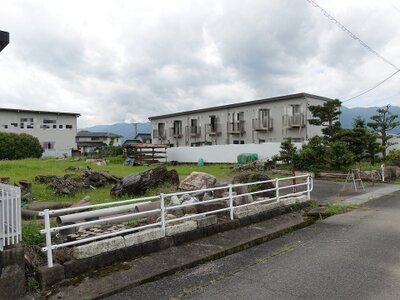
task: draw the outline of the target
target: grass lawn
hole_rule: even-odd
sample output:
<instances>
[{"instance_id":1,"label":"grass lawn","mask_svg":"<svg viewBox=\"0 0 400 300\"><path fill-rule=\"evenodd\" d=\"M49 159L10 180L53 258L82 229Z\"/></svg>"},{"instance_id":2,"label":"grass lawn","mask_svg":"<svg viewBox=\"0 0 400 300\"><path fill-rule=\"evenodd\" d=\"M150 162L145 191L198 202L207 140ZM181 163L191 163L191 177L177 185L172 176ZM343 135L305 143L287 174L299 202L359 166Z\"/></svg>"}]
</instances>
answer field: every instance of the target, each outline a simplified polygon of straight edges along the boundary
<instances>
[{"instance_id":1,"label":"grass lawn","mask_svg":"<svg viewBox=\"0 0 400 300\"><path fill-rule=\"evenodd\" d=\"M34 200L45 201L65 201L72 202L77 201L88 195L92 198L92 203L108 202L125 198L119 198L111 197L110 192L111 186L108 186L94 190L88 190L73 196L63 196L55 195L53 191L42 184L37 184L33 181L36 175L54 175L61 176L67 173L65 169L70 166L78 167L83 166L90 166L90 168L97 170L108 170L112 175L123 176L144 171L157 166L156 164L145 166L123 166L123 158L118 157L109 158L110 163L106 166L99 166L81 161L76 161L72 159L59 160L55 159L29 159L10 161L0 161L0 177L10 177L11 183L17 182L21 180L27 180L33 183L32 194ZM184 164L186 165L168 166L167 169L176 169L181 178L186 176L195 171L205 172L213 175L217 177L219 181L225 182L234 175L230 171L232 165L226 164L220 164L200 166L193 164ZM160 192L168 192L168 187L161 187L159 190L148 191L148 195L154 195Z\"/></svg>"}]
</instances>

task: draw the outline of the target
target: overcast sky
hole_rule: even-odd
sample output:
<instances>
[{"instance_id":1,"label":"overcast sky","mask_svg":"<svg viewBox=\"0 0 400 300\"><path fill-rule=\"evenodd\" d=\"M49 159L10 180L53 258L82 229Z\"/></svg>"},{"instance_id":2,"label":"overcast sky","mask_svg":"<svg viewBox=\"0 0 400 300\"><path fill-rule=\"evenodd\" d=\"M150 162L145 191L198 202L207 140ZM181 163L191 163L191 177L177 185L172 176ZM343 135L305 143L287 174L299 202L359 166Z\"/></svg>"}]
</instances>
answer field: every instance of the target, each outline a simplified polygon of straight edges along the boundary
<instances>
[{"instance_id":1,"label":"overcast sky","mask_svg":"<svg viewBox=\"0 0 400 300\"><path fill-rule=\"evenodd\" d=\"M79 120L79 127L120 122L134 122L147 121L148 116L301 92L305 92L343 100L372 87L396 70L372 54L336 26L317 9L304 0L272 0L226 1L212 0L106 1L0 0L0 30L10 31L10 43L0 54L0 107L78 112L82 114ZM367 44L396 65L400 66L400 0L381 1L315 0ZM400 105L400 73L368 95L349 101L346 106Z\"/></svg>"}]
</instances>

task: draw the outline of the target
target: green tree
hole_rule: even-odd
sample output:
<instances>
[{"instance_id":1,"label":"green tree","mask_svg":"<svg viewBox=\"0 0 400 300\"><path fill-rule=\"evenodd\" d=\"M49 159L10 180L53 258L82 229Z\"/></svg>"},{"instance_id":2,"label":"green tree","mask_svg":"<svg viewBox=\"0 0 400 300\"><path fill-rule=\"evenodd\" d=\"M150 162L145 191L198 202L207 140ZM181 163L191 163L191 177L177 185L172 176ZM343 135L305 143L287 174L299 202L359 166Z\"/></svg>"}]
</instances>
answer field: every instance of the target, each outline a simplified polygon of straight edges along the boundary
<instances>
[{"instance_id":1,"label":"green tree","mask_svg":"<svg viewBox=\"0 0 400 300\"><path fill-rule=\"evenodd\" d=\"M280 160L281 160L287 164L292 164L297 151L297 149L292 142L291 138L289 137L288 139L284 140L281 144L280 148L281 148L279 156Z\"/></svg>"},{"instance_id":2,"label":"green tree","mask_svg":"<svg viewBox=\"0 0 400 300\"><path fill-rule=\"evenodd\" d=\"M377 109L377 114L372 116L371 121L367 125L376 133L378 137L381 141L381 145L382 157L385 162L386 158L386 151L389 146L396 144L390 141L393 137L389 132L400 125L400 123L398 120L398 115L394 114L390 111L390 106L389 104L384 107Z\"/></svg>"},{"instance_id":3,"label":"green tree","mask_svg":"<svg viewBox=\"0 0 400 300\"><path fill-rule=\"evenodd\" d=\"M12 133L8 133L0 132L0 159L19 159L32 157L36 158L40 158L43 152L43 148L42 148L38 139L28 134L23 133L21 134Z\"/></svg>"},{"instance_id":4,"label":"green tree","mask_svg":"<svg viewBox=\"0 0 400 300\"><path fill-rule=\"evenodd\" d=\"M326 155L325 159L328 164L330 169L337 170L344 170L346 169L354 163L354 154L350 151L345 143L340 141L335 141L337 142L330 143L326 150Z\"/></svg>"},{"instance_id":5,"label":"green tree","mask_svg":"<svg viewBox=\"0 0 400 300\"><path fill-rule=\"evenodd\" d=\"M356 162L360 162L367 157L367 148L369 144L373 142L372 139L376 142L376 138L370 131L366 126L365 120L359 116L354 119L354 120L352 129L342 129L335 135L335 140L343 142L347 145L349 150L354 154L354 158Z\"/></svg>"},{"instance_id":6,"label":"green tree","mask_svg":"<svg viewBox=\"0 0 400 300\"><path fill-rule=\"evenodd\" d=\"M326 167L326 162L324 159L326 150L325 139L319 136L315 136L310 139L308 143L303 146L294 157L294 165L296 169L318 172Z\"/></svg>"},{"instance_id":7,"label":"green tree","mask_svg":"<svg viewBox=\"0 0 400 300\"><path fill-rule=\"evenodd\" d=\"M341 112L340 110L341 104L340 100L336 99L325 102L323 105L312 105L308 107L311 113L313 118L309 119L308 122L312 125L323 126L322 133L324 134L328 141L333 141L335 135L341 129L341 125L339 119Z\"/></svg>"}]
</instances>

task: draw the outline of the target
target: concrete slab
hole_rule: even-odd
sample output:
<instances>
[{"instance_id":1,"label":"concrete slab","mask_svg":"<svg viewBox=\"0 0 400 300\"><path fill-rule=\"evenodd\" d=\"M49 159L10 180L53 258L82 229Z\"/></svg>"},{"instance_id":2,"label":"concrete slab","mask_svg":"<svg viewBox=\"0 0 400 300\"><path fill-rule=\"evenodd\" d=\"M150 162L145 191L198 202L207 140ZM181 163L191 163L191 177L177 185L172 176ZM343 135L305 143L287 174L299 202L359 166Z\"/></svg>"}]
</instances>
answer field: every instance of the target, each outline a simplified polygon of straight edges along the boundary
<instances>
[{"instance_id":1,"label":"concrete slab","mask_svg":"<svg viewBox=\"0 0 400 300\"><path fill-rule=\"evenodd\" d=\"M166 236L171 236L177 234L194 230L197 228L197 222L195 221L185 221L185 222L172 225L166 227Z\"/></svg>"},{"instance_id":2,"label":"concrete slab","mask_svg":"<svg viewBox=\"0 0 400 300\"><path fill-rule=\"evenodd\" d=\"M120 249L125 247L125 241L123 237L117 236L118 237L110 238L106 239L75 247L73 253L73 257L76 259L81 259L91 257L102 253Z\"/></svg>"},{"instance_id":3,"label":"concrete slab","mask_svg":"<svg viewBox=\"0 0 400 300\"><path fill-rule=\"evenodd\" d=\"M148 241L155 240L163 237L163 230L160 228L152 228L135 233L127 235L122 238L124 238L126 247L128 247L139 244L144 243Z\"/></svg>"}]
</instances>

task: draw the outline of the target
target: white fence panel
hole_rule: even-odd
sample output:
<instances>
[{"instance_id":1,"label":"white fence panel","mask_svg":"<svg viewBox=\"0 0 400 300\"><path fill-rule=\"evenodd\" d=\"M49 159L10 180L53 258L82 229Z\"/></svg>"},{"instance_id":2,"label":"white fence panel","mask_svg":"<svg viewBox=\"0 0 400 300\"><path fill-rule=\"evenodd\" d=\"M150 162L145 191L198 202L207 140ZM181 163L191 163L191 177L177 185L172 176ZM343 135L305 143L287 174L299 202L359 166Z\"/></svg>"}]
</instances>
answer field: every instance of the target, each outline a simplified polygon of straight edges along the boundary
<instances>
[{"instance_id":1,"label":"white fence panel","mask_svg":"<svg viewBox=\"0 0 400 300\"><path fill-rule=\"evenodd\" d=\"M240 144L218 145L195 147L173 147L167 149L167 161L174 161L190 163L196 163L201 158L207 163L237 163L237 155L244 153L257 153L259 159L263 160L265 159L269 159L274 155L279 154L281 143L265 143L261 144ZM301 148L303 143L293 143L297 148Z\"/></svg>"},{"instance_id":2,"label":"white fence panel","mask_svg":"<svg viewBox=\"0 0 400 300\"><path fill-rule=\"evenodd\" d=\"M3 250L5 246L16 244L20 242L22 238L21 233L21 195L20 188L4 184L0 184L0 250Z\"/></svg>"},{"instance_id":3,"label":"white fence panel","mask_svg":"<svg viewBox=\"0 0 400 300\"><path fill-rule=\"evenodd\" d=\"M199 190L162 194L156 196L111 202L99 204L75 207L53 210L46 209L38 214L45 218L45 228L39 232L46 235L46 246L42 247L42 251L47 253L48 268L53 266L53 255L52 251L59 248L71 246L100 239L111 237L152 227L161 227L165 235L166 224L187 219L192 219L199 215L215 214L224 211L229 211L230 218L234 220L234 211L241 207L269 202L278 202L285 201L285 198L306 194L309 201L310 199L310 194L313 189L313 181L310 174L283 178L277 178L271 180L215 187ZM155 213L160 215L160 221L152 224L144 225L122 230L118 230L108 233L57 244L52 244L51 234L67 229L76 228L118 220L124 221L140 216L145 216L149 213ZM117 208L109 208L112 206L123 204L130 204L148 203L149 199L151 201L160 201L160 207L149 211L136 212L103 218L99 218L89 221L80 221L84 218L75 218L76 223L62 224L57 227L51 227L50 220L50 216L74 213L95 208L108 207L109 213ZM166 206L165 201L167 197L177 196L181 196L185 194L195 194L228 189L228 195L223 197L204 201L170 206ZM169 210L181 209L190 206L202 205L222 200L229 202L229 205L225 208L198 213L168 220L165 217ZM275 191L275 197L255 201L241 205L234 204L234 198L263 193L268 191ZM239 194L233 193L233 187L245 186L262 184L264 183L275 183L273 188ZM290 190L285 194L281 194L280 190ZM301 182L294 183L292 179L297 179ZM304 187L303 190L296 191L299 187ZM118 209L118 213L124 211ZM97 211L98 216L100 216L98 209Z\"/></svg>"}]
</instances>

